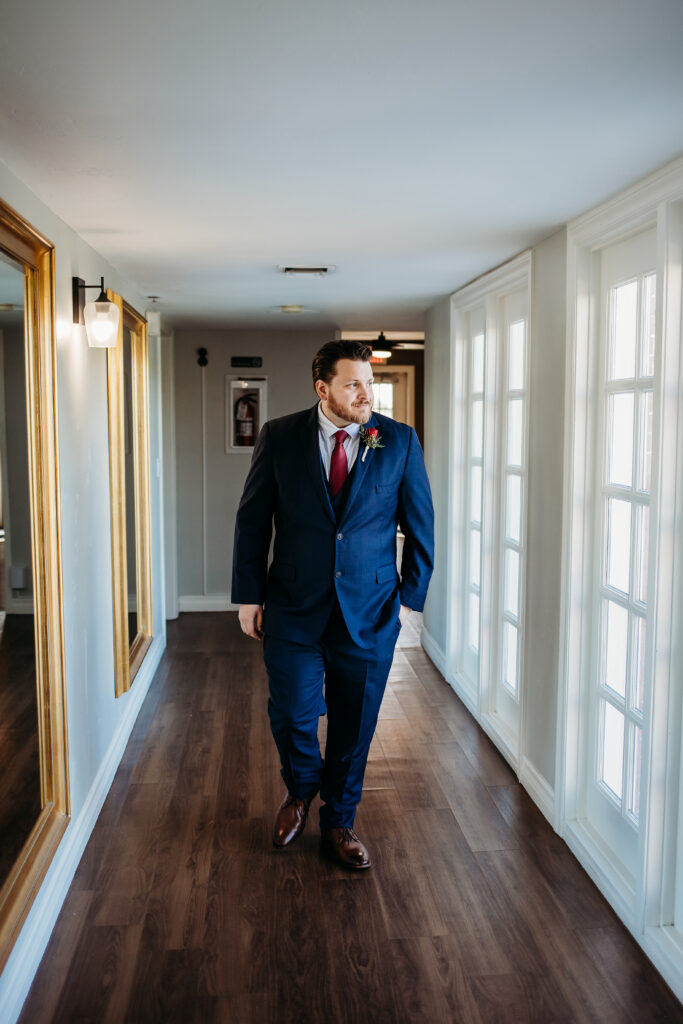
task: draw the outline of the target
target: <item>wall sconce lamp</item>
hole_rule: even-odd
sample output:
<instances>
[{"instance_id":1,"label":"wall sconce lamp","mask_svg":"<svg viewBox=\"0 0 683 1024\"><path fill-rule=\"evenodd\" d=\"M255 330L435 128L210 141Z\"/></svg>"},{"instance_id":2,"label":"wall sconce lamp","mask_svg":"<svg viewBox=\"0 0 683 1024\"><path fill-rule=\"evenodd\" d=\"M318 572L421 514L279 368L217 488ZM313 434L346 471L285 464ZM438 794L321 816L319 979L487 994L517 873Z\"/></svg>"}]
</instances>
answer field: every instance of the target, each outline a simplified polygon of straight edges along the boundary
<instances>
[{"instance_id":1,"label":"wall sconce lamp","mask_svg":"<svg viewBox=\"0 0 683 1024\"><path fill-rule=\"evenodd\" d=\"M73 303L73 323L85 325L89 345L96 348L109 347L116 347L119 321L119 310L117 306L108 300L104 288L104 280L102 276L100 285L90 286L86 285L82 279L73 276L72 281ZM101 292L95 300L85 303L84 289L99 288Z\"/></svg>"},{"instance_id":2,"label":"wall sconce lamp","mask_svg":"<svg viewBox=\"0 0 683 1024\"><path fill-rule=\"evenodd\" d=\"M375 342L372 346L372 352L373 358L382 359L391 359L392 353L387 344L387 340L382 330L377 338Z\"/></svg>"}]
</instances>

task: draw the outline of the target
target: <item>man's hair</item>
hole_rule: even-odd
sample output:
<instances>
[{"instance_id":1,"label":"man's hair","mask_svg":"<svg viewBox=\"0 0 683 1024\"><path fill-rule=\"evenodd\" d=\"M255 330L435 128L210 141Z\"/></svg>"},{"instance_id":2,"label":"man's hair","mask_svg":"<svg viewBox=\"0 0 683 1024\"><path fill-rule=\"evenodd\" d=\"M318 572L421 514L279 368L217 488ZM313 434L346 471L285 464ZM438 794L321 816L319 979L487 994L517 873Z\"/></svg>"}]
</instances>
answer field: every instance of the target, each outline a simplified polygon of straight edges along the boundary
<instances>
[{"instance_id":1,"label":"man's hair","mask_svg":"<svg viewBox=\"0 0 683 1024\"><path fill-rule=\"evenodd\" d=\"M312 365L312 371L313 385L319 379L328 384L336 374L336 364L339 359L359 360L364 362L369 361L372 355L372 348L360 342L345 340L327 342L315 355Z\"/></svg>"}]
</instances>

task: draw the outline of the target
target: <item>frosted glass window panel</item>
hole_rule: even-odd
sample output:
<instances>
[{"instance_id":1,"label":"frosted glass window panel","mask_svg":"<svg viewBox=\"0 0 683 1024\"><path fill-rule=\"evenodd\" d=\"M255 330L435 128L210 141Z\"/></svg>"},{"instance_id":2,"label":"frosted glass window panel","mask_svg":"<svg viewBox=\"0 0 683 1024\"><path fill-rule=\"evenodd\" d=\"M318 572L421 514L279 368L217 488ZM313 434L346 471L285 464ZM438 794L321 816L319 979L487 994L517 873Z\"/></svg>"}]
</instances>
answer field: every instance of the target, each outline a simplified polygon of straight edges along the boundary
<instances>
[{"instance_id":1,"label":"frosted glass window panel","mask_svg":"<svg viewBox=\"0 0 683 1024\"><path fill-rule=\"evenodd\" d=\"M468 636L468 642L471 649L477 654L479 650L479 599L478 594L470 593L469 597Z\"/></svg>"},{"instance_id":2,"label":"frosted glass window panel","mask_svg":"<svg viewBox=\"0 0 683 1024\"><path fill-rule=\"evenodd\" d=\"M511 399L508 404L507 429L507 465L521 468L522 464L523 430L523 399Z\"/></svg>"},{"instance_id":3,"label":"frosted glass window panel","mask_svg":"<svg viewBox=\"0 0 683 1024\"><path fill-rule=\"evenodd\" d=\"M393 418L393 409L394 385L389 382L380 382L373 385L374 398L375 400L374 407L376 411Z\"/></svg>"},{"instance_id":4,"label":"frosted glass window panel","mask_svg":"<svg viewBox=\"0 0 683 1024\"><path fill-rule=\"evenodd\" d=\"M652 447L653 405L653 391L647 391L640 394L639 398L640 412L639 467L638 487L642 491L647 492L651 491Z\"/></svg>"},{"instance_id":5,"label":"frosted glass window panel","mask_svg":"<svg viewBox=\"0 0 683 1024\"><path fill-rule=\"evenodd\" d=\"M472 343L472 382L471 389L472 393L483 393L484 389L484 334L480 333L474 336Z\"/></svg>"},{"instance_id":6,"label":"frosted glass window panel","mask_svg":"<svg viewBox=\"0 0 683 1024\"><path fill-rule=\"evenodd\" d=\"M508 474L506 480L506 493L505 522L506 538L521 544L522 497L521 484L521 478L515 474Z\"/></svg>"},{"instance_id":7,"label":"frosted glass window panel","mask_svg":"<svg viewBox=\"0 0 683 1024\"><path fill-rule=\"evenodd\" d=\"M630 765L631 773L628 798L628 811L637 821L640 811L640 783L642 759L642 729L635 725L630 726Z\"/></svg>"},{"instance_id":8,"label":"frosted glass window panel","mask_svg":"<svg viewBox=\"0 0 683 1024\"><path fill-rule=\"evenodd\" d=\"M644 297L643 301L644 313L644 332L641 365L641 372L643 376L650 377L654 376L655 358L655 345L656 341L655 330L656 295L656 274L652 273L646 276L644 280Z\"/></svg>"},{"instance_id":9,"label":"frosted glass window panel","mask_svg":"<svg viewBox=\"0 0 683 1024\"><path fill-rule=\"evenodd\" d=\"M481 522L482 490L482 470L481 466L472 466L470 474L471 494L471 518L473 522Z\"/></svg>"},{"instance_id":10,"label":"frosted glass window panel","mask_svg":"<svg viewBox=\"0 0 683 1024\"><path fill-rule=\"evenodd\" d=\"M473 458L481 458L483 451L483 400L475 400L472 405L472 436L471 453Z\"/></svg>"},{"instance_id":11,"label":"frosted glass window panel","mask_svg":"<svg viewBox=\"0 0 683 1024\"><path fill-rule=\"evenodd\" d=\"M517 669L518 661L518 631L516 627L507 621L503 621L503 682L517 695L518 683L518 673Z\"/></svg>"},{"instance_id":12,"label":"frosted glass window panel","mask_svg":"<svg viewBox=\"0 0 683 1024\"><path fill-rule=\"evenodd\" d=\"M633 620L633 628L634 632L632 661L634 677L633 706L641 715L644 711L645 687L647 622L645 618L636 615Z\"/></svg>"},{"instance_id":13,"label":"frosted glass window panel","mask_svg":"<svg viewBox=\"0 0 683 1024\"><path fill-rule=\"evenodd\" d=\"M525 348L526 326L525 320L520 320L510 325L509 332L509 371L508 390L523 390L525 386Z\"/></svg>"},{"instance_id":14,"label":"frosted glass window panel","mask_svg":"<svg viewBox=\"0 0 683 1024\"><path fill-rule=\"evenodd\" d=\"M610 379L615 380L633 378L635 374L636 351L638 320L638 281L631 281L612 289L612 309L610 351Z\"/></svg>"},{"instance_id":15,"label":"frosted glass window panel","mask_svg":"<svg viewBox=\"0 0 683 1024\"><path fill-rule=\"evenodd\" d=\"M511 549L506 549L505 556L504 597L504 610L516 618L519 618L519 593L520 561L518 552Z\"/></svg>"},{"instance_id":16,"label":"frosted glass window panel","mask_svg":"<svg viewBox=\"0 0 683 1024\"><path fill-rule=\"evenodd\" d=\"M635 596L637 601L646 604L647 600L648 574L649 534L649 506L641 506L636 513L637 530L636 543L636 551L637 579L635 589Z\"/></svg>"},{"instance_id":17,"label":"frosted glass window panel","mask_svg":"<svg viewBox=\"0 0 683 1024\"><path fill-rule=\"evenodd\" d=\"M607 536L607 584L628 596L629 592L631 553L631 504L627 501L616 499L608 499Z\"/></svg>"},{"instance_id":18,"label":"frosted glass window panel","mask_svg":"<svg viewBox=\"0 0 683 1024\"><path fill-rule=\"evenodd\" d=\"M480 587L480 564L481 556L480 552L481 546L481 542L480 531L471 528L470 533L469 563L470 567L470 584Z\"/></svg>"},{"instance_id":19,"label":"frosted glass window panel","mask_svg":"<svg viewBox=\"0 0 683 1024\"><path fill-rule=\"evenodd\" d=\"M601 780L620 801L622 797L623 785L624 726L625 722L624 715L607 701L601 700L601 749L600 754Z\"/></svg>"},{"instance_id":20,"label":"frosted glass window panel","mask_svg":"<svg viewBox=\"0 0 683 1024\"><path fill-rule=\"evenodd\" d=\"M612 601L608 601L603 603L603 644L605 653L604 660L604 685L624 699L626 694L626 676L628 641L628 613L626 609Z\"/></svg>"},{"instance_id":21,"label":"frosted glass window panel","mask_svg":"<svg viewBox=\"0 0 683 1024\"><path fill-rule=\"evenodd\" d=\"M633 478L634 392L624 392L611 395L609 401L609 482L614 485L631 487Z\"/></svg>"}]
</instances>

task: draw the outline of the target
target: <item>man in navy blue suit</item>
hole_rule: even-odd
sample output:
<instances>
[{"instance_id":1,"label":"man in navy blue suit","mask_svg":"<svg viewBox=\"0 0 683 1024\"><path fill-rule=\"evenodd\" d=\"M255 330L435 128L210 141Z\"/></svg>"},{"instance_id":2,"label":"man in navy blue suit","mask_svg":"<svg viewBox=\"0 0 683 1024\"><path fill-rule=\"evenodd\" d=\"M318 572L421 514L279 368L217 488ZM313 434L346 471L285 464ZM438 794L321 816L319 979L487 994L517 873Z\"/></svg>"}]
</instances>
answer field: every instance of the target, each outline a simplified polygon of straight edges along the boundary
<instances>
[{"instance_id":1,"label":"man in navy blue suit","mask_svg":"<svg viewBox=\"0 0 683 1024\"><path fill-rule=\"evenodd\" d=\"M367 758L400 629L411 610L422 611L433 566L433 505L421 447L413 428L373 412L371 349L356 342L340 341L327 343L313 359L313 384L319 400L312 409L268 421L259 434L237 515L233 561L232 600L238 603L241 628L250 637L263 640L264 660L269 679L269 716L287 790L274 822L274 846L287 847L303 832L311 799L321 792L320 826L323 852L345 867L362 870L370 866L369 854L353 829ZM317 738L318 716L326 710L328 722L324 761ZM397 570L397 525L405 535L400 576ZM274 522L275 533L272 563L267 565Z\"/></svg>"}]
</instances>

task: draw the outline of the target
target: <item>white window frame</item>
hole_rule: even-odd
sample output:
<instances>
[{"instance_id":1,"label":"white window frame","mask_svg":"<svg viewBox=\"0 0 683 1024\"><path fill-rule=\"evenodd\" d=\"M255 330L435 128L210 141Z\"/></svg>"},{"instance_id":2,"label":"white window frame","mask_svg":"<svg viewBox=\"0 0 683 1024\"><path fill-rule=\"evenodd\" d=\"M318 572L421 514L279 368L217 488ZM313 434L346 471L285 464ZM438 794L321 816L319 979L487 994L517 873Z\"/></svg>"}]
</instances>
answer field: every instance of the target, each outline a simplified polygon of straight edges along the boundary
<instances>
[{"instance_id":1,"label":"white window frame","mask_svg":"<svg viewBox=\"0 0 683 1024\"><path fill-rule=\"evenodd\" d=\"M524 596L526 592L527 562L527 525L529 458L529 430L530 412L529 391L530 369L529 363L530 310L528 301L524 319L524 376L521 388L514 389L509 386L509 330L502 332L499 341L499 349L501 353L499 390L500 396L499 428L500 432L499 489L498 539L499 543L498 600L498 652L495 677L492 681L493 686L501 685L507 692L511 700L519 704L525 663L523 641L526 633ZM522 400L522 447L521 464L518 470L506 463L507 419L508 402L512 400ZM518 542L508 539L506 532L506 478L507 474L520 478L520 537ZM513 694L504 678L504 625L507 620L517 629L519 639L517 653L517 692ZM505 558L507 550L516 551L519 557L519 587L517 616L510 615L505 609ZM510 320L508 327L518 321ZM500 728L506 728L502 722Z\"/></svg>"},{"instance_id":2,"label":"white window frame","mask_svg":"<svg viewBox=\"0 0 683 1024\"><path fill-rule=\"evenodd\" d=\"M683 691L683 655L680 625L683 620L683 386L681 377L683 212L683 160L676 161L629 190L567 225L567 350L561 640L560 638L555 827L677 994L683 1000L683 878L676 876L676 862L683 859L683 822L679 821L681 782L681 715ZM643 718L649 723L643 738L638 872L635 878L624 872L584 821L588 735L581 722L590 678L593 632L587 611L594 577L592 564L594 503L597 499L593 443L599 411L596 390L599 350L599 251L653 227L657 236L657 289L656 326L659 342L653 383L660 399L653 426L648 606L653 617L653 657L650 693Z\"/></svg>"},{"instance_id":3,"label":"white window frame","mask_svg":"<svg viewBox=\"0 0 683 1024\"><path fill-rule=\"evenodd\" d=\"M529 250L451 295L452 351L451 406L452 414L450 444L452 480L449 496L448 545L449 604L446 635L446 678L513 768L518 771L524 746L524 673L526 636L520 628L519 728L513 737L495 712L495 684L500 661L499 652L502 629L499 612L502 593L500 583L503 522L501 492L503 473L501 448L505 434L505 424L500 421L506 412L502 357L507 351L507 339L502 337L502 302L507 296L525 289L527 294L527 313L525 369L524 466L528 474L528 448L530 356L530 317L533 256ZM478 679L467 672L463 654L467 639L465 633L468 593L467 550L470 521L469 494L470 435L470 315L484 308L485 338L483 497L481 528L480 646ZM528 494L523 497L521 533L523 550L527 550L527 516ZM523 567L520 589L520 624L525 621L526 573Z\"/></svg>"},{"instance_id":4,"label":"white window frame","mask_svg":"<svg viewBox=\"0 0 683 1024\"><path fill-rule=\"evenodd\" d=\"M484 470L486 447L486 338L485 309L481 307L470 311L467 316L466 367L466 395L466 486L464 492L464 531L465 541L464 568L466 575L464 583L464 613L461 625L461 675L466 679L472 693L476 693L480 671L481 650L483 533L484 497ZM479 583L475 586L471 580L470 541L473 528L477 530L480 539L479 558ZM472 514L472 470L476 466L482 470L481 502L478 521ZM473 452L473 410L476 402L482 404L481 443L481 453L476 457ZM482 338L482 387L474 389L474 343L476 338ZM475 653L470 643L471 622L470 617L470 604L473 593L477 598L478 605L477 636L477 648Z\"/></svg>"}]
</instances>

